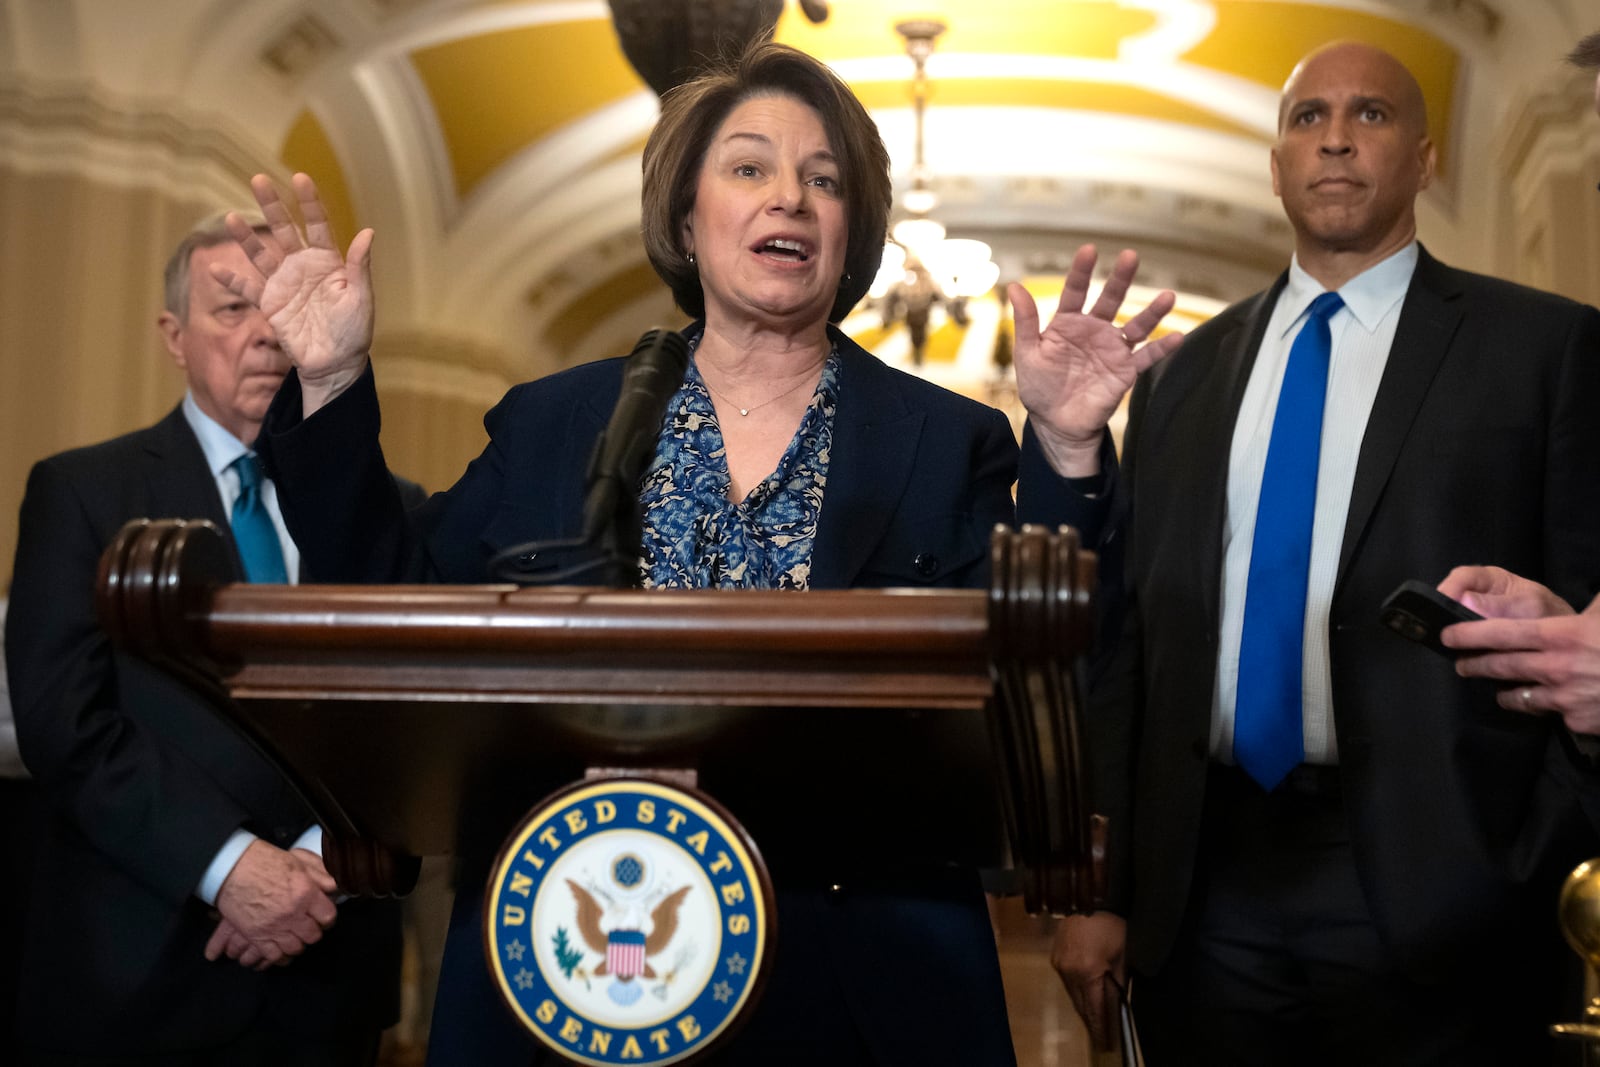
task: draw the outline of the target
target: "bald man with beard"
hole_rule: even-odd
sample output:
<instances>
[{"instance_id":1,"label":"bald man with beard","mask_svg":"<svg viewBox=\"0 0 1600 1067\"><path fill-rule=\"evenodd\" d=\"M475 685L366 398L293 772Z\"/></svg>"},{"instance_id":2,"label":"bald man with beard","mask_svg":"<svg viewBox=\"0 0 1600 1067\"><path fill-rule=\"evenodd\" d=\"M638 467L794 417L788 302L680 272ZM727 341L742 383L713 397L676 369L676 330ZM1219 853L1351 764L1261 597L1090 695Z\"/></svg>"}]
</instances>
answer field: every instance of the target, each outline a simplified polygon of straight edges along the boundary
<instances>
[{"instance_id":1,"label":"bald man with beard","mask_svg":"<svg viewBox=\"0 0 1600 1067\"><path fill-rule=\"evenodd\" d=\"M1436 157L1417 80L1391 54L1363 44L1335 43L1307 55L1285 83L1271 165L1273 185L1296 235L1294 260L1272 288L1223 311L1135 385L1123 457L1104 471L1103 506L1126 506L1126 624L1110 670L1092 695L1089 722L1096 808L1111 817L1111 884L1107 910L1062 920L1053 960L1092 1031L1103 1039L1125 982L1151 1065L1534 1064L1553 1054L1544 1030L1561 1009L1556 988L1569 963L1555 930L1553 900L1561 875L1598 846L1579 805L1583 770L1558 720L1506 713L1489 684L1458 678L1447 660L1388 631L1379 618L1384 598L1405 579L1436 581L1462 559L1498 564L1587 603L1600 578L1600 314L1589 306L1441 265L1416 240L1415 198L1434 180Z\"/></svg>"}]
</instances>

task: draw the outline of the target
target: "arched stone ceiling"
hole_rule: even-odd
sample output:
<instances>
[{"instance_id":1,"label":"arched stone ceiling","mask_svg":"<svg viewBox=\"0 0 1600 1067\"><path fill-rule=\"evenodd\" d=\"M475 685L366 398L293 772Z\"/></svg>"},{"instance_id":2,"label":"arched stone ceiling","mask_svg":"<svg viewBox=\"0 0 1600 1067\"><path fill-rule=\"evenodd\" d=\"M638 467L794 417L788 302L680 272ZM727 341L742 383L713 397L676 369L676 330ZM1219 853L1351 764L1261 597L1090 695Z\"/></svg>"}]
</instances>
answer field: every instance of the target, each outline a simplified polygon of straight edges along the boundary
<instances>
[{"instance_id":1,"label":"arched stone ceiling","mask_svg":"<svg viewBox=\"0 0 1600 1067\"><path fill-rule=\"evenodd\" d=\"M637 241L640 148L655 116L655 100L623 59L602 0L141 0L5 0L0 18L0 73L31 91L72 83L117 107L168 106L225 130L290 170L316 175L345 238L361 225L375 227L381 329L397 335L448 332L489 395L499 383L617 350L649 322L678 320ZM1354 38L1381 44L1402 57L1422 81L1445 167L1423 215L1448 246L1476 248L1470 219L1484 195L1469 160L1511 99L1559 76L1558 57L1596 18L1584 0L934 0L835 0L830 20L816 27L788 8L777 36L830 62L873 110L901 175L911 150L910 63L892 26L902 18L933 15L950 24L927 68L934 87L927 129L928 160L951 233L988 239L1008 278L1048 279L1081 238L1140 246L1151 281L1190 293L1195 313L1250 290L1281 265L1289 239L1265 175L1279 86L1298 56L1327 39Z\"/></svg>"}]
</instances>

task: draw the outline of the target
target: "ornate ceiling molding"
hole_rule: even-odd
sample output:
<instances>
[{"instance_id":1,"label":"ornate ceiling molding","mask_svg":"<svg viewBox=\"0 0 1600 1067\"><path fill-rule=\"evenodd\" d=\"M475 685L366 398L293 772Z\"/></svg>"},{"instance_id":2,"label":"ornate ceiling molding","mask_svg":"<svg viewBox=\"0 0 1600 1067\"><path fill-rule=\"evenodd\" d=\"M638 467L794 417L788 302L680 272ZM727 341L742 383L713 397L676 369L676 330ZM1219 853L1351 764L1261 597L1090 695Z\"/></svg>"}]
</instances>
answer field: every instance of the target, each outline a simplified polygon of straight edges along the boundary
<instances>
[{"instance_id":1,"label":"ornate ceiling molding","mask_svg":"<svg viewBox=\"0 0 1600 1067\"><path fill-rule=\"evenodd\" d=\"M320 64L339 52L343 46L342 40L326 22L314 13L307 12L284 28L266 43L259 53L261 62L276 75L292 83L300 81Z\"/></svg>"},{"instance_id":2,"label":"ornate ceiling molding","mask_svg":"<svg viewBox=\"0 0 1600 1067\"><path fill-rule=\"evenodd\" d=\"M1591 118L1595 105L1595 78L1594 73L1572 70L1556 85L1529 95L1508 115L1495 142L1499 165L1510 175L1519 172L1536 153L1541 142L1555 132L1566 136L1587 137L1593 124L1584 120Z\"/></svg>"},{"instance_id":3,"label":"ornate ceiling molding","mask_svg":"<svg viewBox=\"0 0 1600 1067\"><path fill-rule=\"evenodd\" d=\"M1429 16L1445 21L1478 42L1485 43L1493 42L1499 35L1503 19L1499 8L1488 0L1424 0L1422 7Z\"/></svg>"},{"instance_id":4,"label":"ornate ceiling molding","mask_svg":"<svg viewBox=\"0 0 1600 1067\"><path fill-rule=\"evenodd\" d=\"M277 169L274 155L219 124L169 108L145 110L113 104L89 87L39 86L17 78L0 84L0 164L22 172L74 174L119 187L156 189L177 196L230 205L240 203L252 174Z\"/></svg>"}]
</instances>

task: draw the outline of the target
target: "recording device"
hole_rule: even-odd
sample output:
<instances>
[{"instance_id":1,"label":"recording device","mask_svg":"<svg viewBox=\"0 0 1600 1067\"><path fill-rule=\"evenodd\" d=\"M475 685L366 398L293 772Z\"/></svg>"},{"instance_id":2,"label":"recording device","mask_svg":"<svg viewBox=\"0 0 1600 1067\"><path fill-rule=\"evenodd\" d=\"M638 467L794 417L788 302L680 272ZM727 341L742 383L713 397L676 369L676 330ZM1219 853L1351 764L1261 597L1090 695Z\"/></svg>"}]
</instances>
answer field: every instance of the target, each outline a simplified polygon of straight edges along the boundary
<instances>
[{"instance_id":1,"label":"recording device","mask_svg":"<svg viewBox=\"0 0 1600 1067\"><path fill-rule=\"evenodd\" d=\"M688 359L688 344L680 333L655 327L642 336L626 360L618 400L590 458L580 536L574 539L529 543L504 550L491 561L490 570L497 577L525 584L581 581L618 588L636 585L642 530L638 485L654 452L666 406L682 382ZM568 563L575 551L582 558Z\"/></svg>"},{"instance_id":2,"label":"recording device","mask_svg":"<svg viewBox=\"0 0 1600 1067\"><path fill-rule=\"evenodd\" d=\"M1413 579L1402 583L1382 604L1379 614L1383 624L1400 635L1425 646L1442 655L1453 658L1460 654L1456 651L1440 644L1439 635L1443 628L1458 622L1480 620L1482 616L1423 582Z\"/></svg>"}]
</instances>

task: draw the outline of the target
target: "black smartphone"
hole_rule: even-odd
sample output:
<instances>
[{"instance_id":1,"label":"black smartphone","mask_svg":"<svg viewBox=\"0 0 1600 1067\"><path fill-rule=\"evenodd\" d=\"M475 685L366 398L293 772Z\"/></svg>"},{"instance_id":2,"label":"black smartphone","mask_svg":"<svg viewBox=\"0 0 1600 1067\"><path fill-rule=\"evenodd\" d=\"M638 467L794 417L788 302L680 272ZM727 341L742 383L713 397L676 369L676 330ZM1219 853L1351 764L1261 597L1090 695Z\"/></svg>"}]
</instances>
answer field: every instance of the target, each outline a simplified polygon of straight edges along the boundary
<instances>
[{"instance_id":1,"label":"black smartphone","mask_svg":"<svg viewBox=\"0 0 1600 1067\"><path fill-rule=\"evenodd\" d=\"M1404 582L1384 601L1380 610L1380 617L1384 625L1403 636L1425 646L1442 655L1453 658L1459 654L1457 650L1447 648L1440 643L1439 634L1444 627L1458 622L1479 620L1482 616L1423 582L1413 579Z\"/></svg>"}]
</instances>

